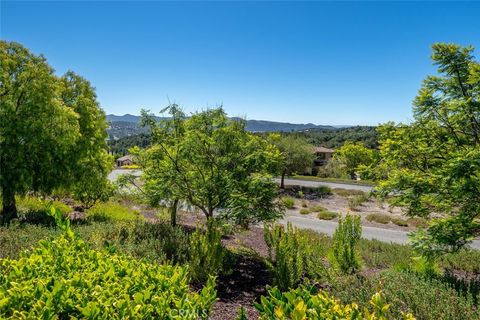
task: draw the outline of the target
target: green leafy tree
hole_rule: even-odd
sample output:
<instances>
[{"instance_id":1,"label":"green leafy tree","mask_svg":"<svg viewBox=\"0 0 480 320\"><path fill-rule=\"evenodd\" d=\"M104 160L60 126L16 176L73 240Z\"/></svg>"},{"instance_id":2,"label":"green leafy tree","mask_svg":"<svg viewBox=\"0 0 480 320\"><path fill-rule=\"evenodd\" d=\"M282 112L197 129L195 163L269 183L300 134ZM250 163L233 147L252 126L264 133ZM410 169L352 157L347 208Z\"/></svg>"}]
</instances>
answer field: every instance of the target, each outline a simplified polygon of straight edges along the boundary
<instances>
[{"instance_id":1,"label":"green leafy tree","mask_svg":"<svg viewBox=\"0 0 480 320\"><path fill-rule=\"evenodd\" d=\"M315 158L313 145L309 144L305 139L291 135L281 136L277 134L273 134L269 136L281 152L282 159L280 163L281 184L281 188L284 188L284 182L285 176L300 172L303 173L308 168L312 166Z\"/></svg>"},{"instance_id":2,"label":"green leafy tree","mask_svg":"<svg viewBox=\"0 0 480 320\"><path fill-rule=\"evenodd\" d=\"M36 56L18 43L0 41L0 188L3 206L2 213L3 219L6 223L17 216L15 195L33 191L47 194L60 189L74 189L86 181L102 174L106 180L107 169L98 162L108 157L105 147L105 116L98 106L93 90L85 80L70 72L62 78L58 78L43 56ZM96 166L94 171L89 169Z\"/></svg>"},{"instance_id":3,"label":"green leafy tree","mask_svg":"<svg viewBox=\"0 0 480 320\"><path fill-rule=\"evenodd\" d=\"M412 238L414 246L426 255L434 255L447 251L455 251L467 244L480 233L480 63L473 58L473 47L461 47L457 45L439 43L433 45L433 60L438 69L438 75L427 77L414 101L414 121L409 125L388 123L380 129L381 155L389 168L388 179L381 183L382 194L392 194L396 204L408 207L408 215L433 218L427 231L420 231Z\"/></svg>"},{"instance_id":4,"label":"green leafy tree","mask_svg":"<svg viewBox=\"0 0 480 320\"><path fill-rule=\"evenodd\" d=\"M348 175L353 179L355 178L358 171L361 166L367 166L371 164L375 161L375 151L371 149L365 147L362 142L352 143L354 142L347 141L342 147L336 149L333 157L333 161L341 164Z\"/></svg>"},{"instance_id":5,"label":"green leafy tree","mask_svg":"<svg viewBox=\"0 0 480 320\"><path fill-rule=\"evenodd\" d=\"M173 204L182 202L195 207L202 211L208 219L212 218L215 211L242 224L247 225L252 222L275 219L282 213L276 199L275 185L271 178L271 173L275 171L280 155L276 148L263 139L246 132L244 122L229 120L222 109L215 109L197 113L187 118L176 104L167 108L171 118L157 122L155 118L143 112L144 122L152 130L153 144L144 155L142 163L145 171L144 175L146 191L158 199L166 200Z\"/></svg>"}]
</instances>

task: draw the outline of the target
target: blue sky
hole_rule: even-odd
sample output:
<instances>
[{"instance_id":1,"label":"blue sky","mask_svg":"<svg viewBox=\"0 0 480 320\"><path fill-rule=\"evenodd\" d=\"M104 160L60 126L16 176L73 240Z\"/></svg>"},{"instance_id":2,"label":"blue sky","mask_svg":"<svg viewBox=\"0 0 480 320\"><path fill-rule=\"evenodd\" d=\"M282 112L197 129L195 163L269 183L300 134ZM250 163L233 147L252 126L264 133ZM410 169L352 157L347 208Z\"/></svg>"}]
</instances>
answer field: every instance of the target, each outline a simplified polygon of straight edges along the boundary
<instances>
[{"instance_id":1,"label":"blue sky","mask_svg":"<svg viewBox=\"0 0 480 320\"><path fill-rule=\"evenodd\" d=\"M156 112L167 105L169 100L181 104L188 112L222 104L230 115L254 119L338 125L347 124L373 125L387 121L408 121L411 117L411 103L424 77L435 71L430 60L430 44L441 41L475 45L480 52L480 3L468 2L196 2L93 2L19 2L1 1L1 39L20 42L35 53L43 53L59 75L70 69L88 78L96 88L100 103L107 113L122 114L126 113L137 114L142 106Z\"/></svg>"}]
</instances>

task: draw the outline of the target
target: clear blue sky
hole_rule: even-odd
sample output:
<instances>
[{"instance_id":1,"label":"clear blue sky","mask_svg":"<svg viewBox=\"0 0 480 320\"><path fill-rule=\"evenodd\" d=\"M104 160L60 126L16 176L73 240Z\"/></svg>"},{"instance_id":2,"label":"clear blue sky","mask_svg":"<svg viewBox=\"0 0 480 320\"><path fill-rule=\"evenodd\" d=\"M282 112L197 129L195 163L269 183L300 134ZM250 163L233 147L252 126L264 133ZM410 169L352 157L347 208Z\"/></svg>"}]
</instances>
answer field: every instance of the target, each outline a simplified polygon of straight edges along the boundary
<instances>
[{"instance_id":1,"label":"clear blue sky","mask_svg":"<svg viewBox=\"0 0 480 320\"><path fill-rule=\"evenodd\" d=\"M478 57L480 50L480 3L414 2L395 3L391 2L181 2L15 2L1 1L1 39L20 42L36 53L43 53L59 75L70 69L88 78L96 88L100 103L107 113L122 114L138 114L142 106L157 112L173 100L191 111L223 104L228 114L256 119L324 124L376 124L390 120L407 122L411 117L411 103L424 77L435 71L430 60L430 44L441 41L475 45Z\"/></svg>"}]
</instances>

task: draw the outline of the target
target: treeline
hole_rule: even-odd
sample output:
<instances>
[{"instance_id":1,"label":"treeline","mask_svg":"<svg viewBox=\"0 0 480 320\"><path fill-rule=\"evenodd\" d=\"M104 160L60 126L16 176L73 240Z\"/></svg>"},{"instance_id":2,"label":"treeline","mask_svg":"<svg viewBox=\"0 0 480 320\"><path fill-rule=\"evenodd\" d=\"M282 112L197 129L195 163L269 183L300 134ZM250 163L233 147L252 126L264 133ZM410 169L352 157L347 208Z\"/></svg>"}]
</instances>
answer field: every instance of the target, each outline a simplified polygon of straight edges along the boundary
<instances>
[{"instance_id":1,"label":"treeline","mask_svg":"<svg viewBox=\"0 0 480 320\"><path fill-rule=\"evenodd\" d=\"M335 149L341 147L346 141L355 142L362 142L367 148L376 149L378 146L378 134L375 126L355 126L353 127L343 128L335 130L312 129L291 133L290 134L305 138L310 143L314 145Z\"/></svg>"},{"instance_id":2,"label":"treeline","mask_svg":"<svg viewBox=\"0 0 480 320\"><path fill-rule=\"evenodd\" d=\"M375 126L356 126L354 127L343 128L335 130L323 129L311 129L303 131L284 133L281 135L292 136L305 139L308 142L313 145L336 149L344 145L345 141L360 142L366 147L372 149L376 149L378 146L378 134ZM150 146L152 141L150 133L142 133L121 138L117 140L111 140L108 142L111 153L121 155L127 154L129 149L135 146L143 148Z\"/></svg>"},{"instance_id":3,"label":"treeline","mask_svg":"<svg viewBox=\"0 0 480 320\"><path fill-rule=\"evenodd\" d=\"M152 137L150 133L143 133L121 138L117 140L108 140L108 144L110 152L115 155L122 155L122 156L127 154L129 149L135 146L137 146L141 148L145 148L151 145L152 141Z\"/></svg>"}]
</instances>

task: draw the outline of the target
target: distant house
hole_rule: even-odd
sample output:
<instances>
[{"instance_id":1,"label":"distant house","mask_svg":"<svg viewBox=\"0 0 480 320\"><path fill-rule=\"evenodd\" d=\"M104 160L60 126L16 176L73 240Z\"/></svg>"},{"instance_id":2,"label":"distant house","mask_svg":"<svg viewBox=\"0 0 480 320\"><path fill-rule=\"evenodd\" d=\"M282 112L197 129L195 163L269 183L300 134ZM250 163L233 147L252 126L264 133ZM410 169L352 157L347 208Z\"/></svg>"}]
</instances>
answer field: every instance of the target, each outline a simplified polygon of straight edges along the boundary
<instances>
[{"instance_id":1,"label":"distant house","mask_svg":"<svg viewBox=\"0 0 480 320\"><path fill-rule=\"evenodd\" d=\"M116 160L116 163L117 167L121 167L127 165L132 165L135 163L134 158L132 155L126 155L122 157L121 157Z\"/></svg>"},{"instance_id":2,"label":"distant house","mask_svg":"<svg viewBox=\"0 0 480 320\"><path fill-rule=\"evenodd\" d=\"M316 158L314 161L314 165L317 166L322 166L326 164L332 157L335 150L323 147L315 147L314 151L315 151Z\"/></svg>"}]
</instances>

